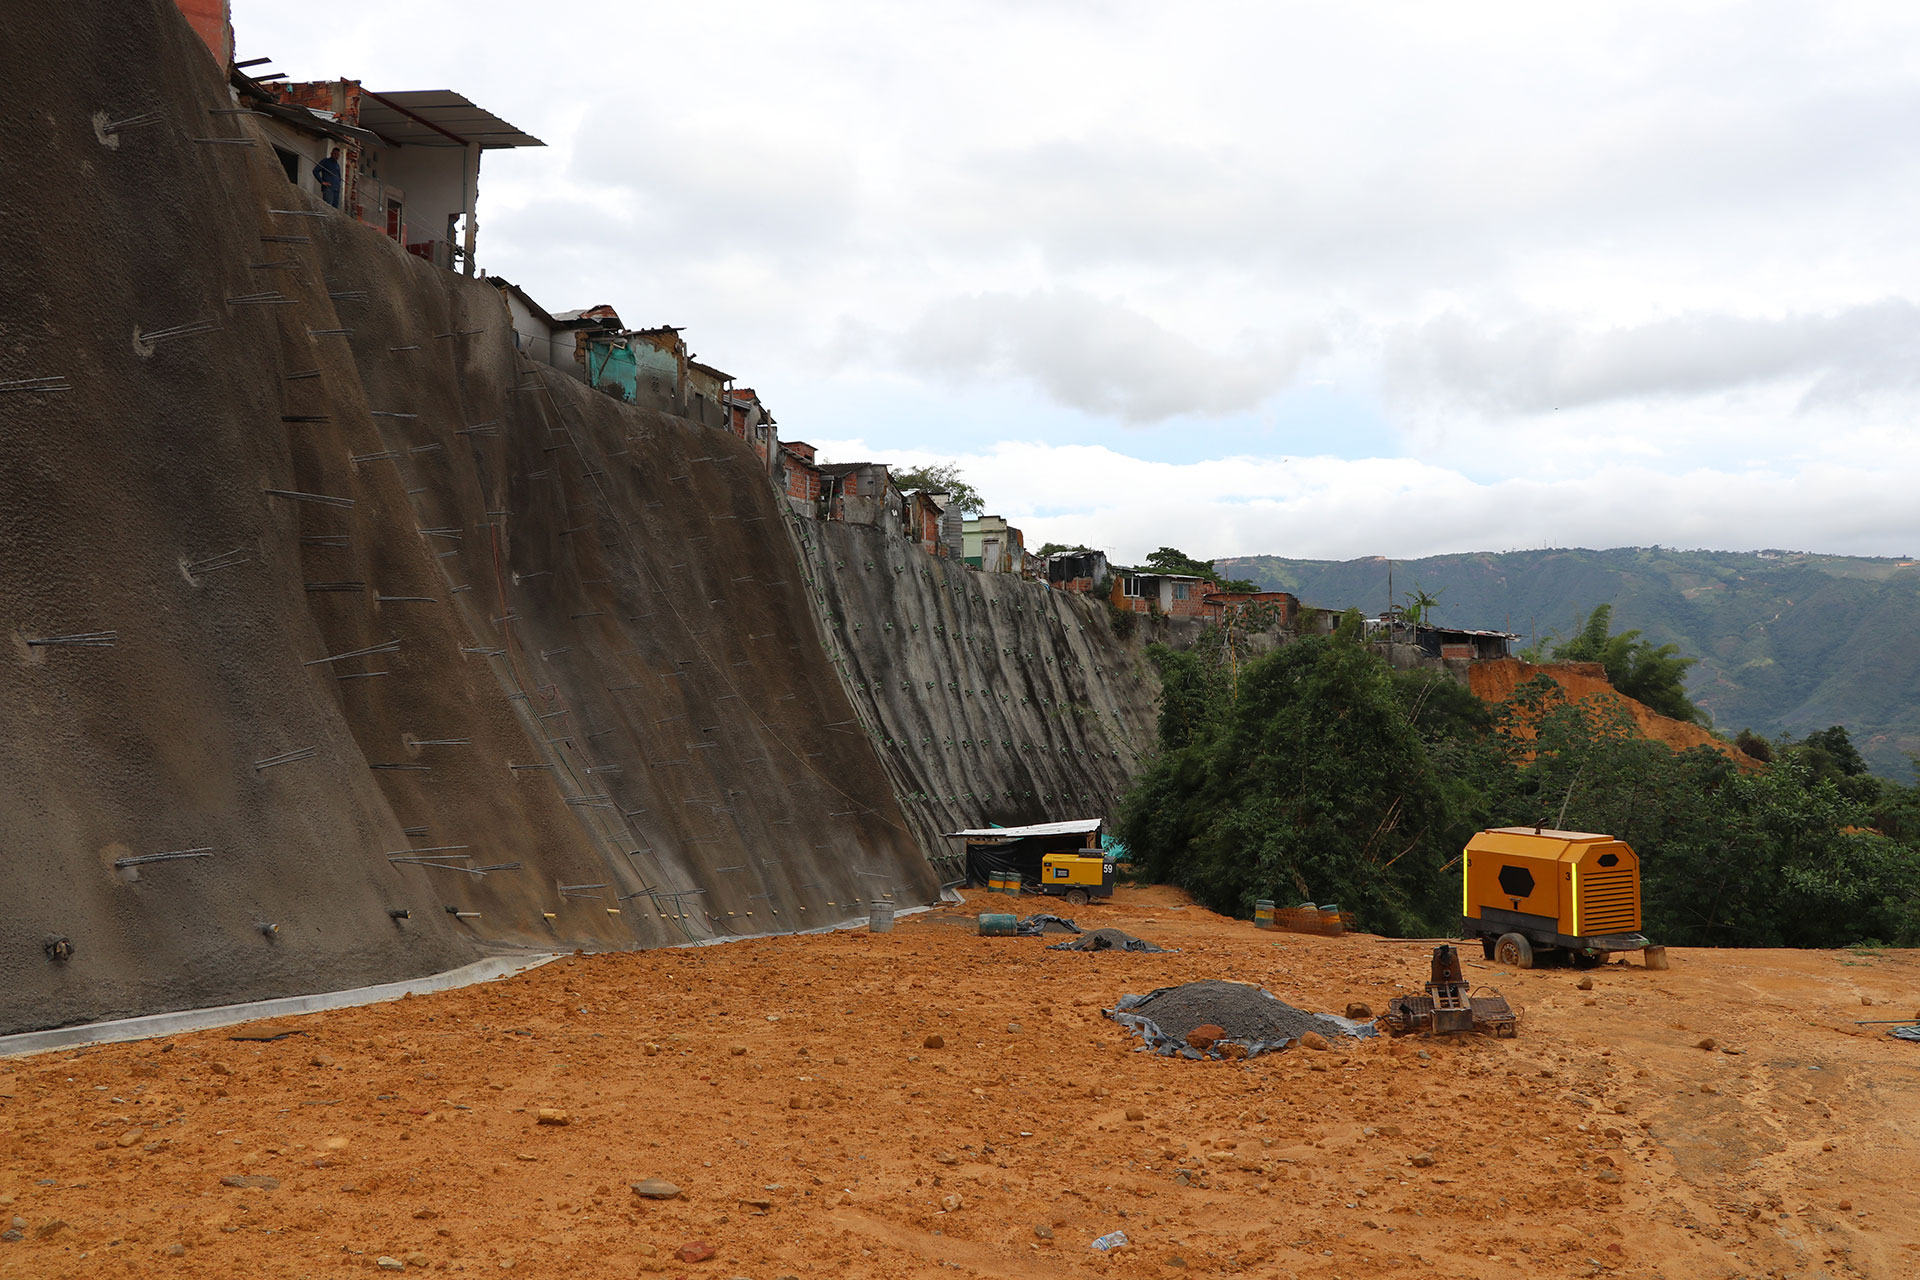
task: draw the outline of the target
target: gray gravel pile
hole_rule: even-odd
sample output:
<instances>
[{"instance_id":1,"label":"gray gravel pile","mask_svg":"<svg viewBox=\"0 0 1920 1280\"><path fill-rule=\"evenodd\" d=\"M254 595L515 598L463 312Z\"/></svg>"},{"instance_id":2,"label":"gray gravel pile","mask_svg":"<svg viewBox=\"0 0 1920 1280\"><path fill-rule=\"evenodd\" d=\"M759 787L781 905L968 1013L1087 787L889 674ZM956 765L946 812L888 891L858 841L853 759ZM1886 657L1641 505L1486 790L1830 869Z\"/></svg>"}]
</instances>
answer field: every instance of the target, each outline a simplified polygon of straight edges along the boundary
<instances>
[{"instance_id":1,"label":"gray gravel pile","mask_svg":"<svg viewBox=\"0 0 1920 1280\"><path fill-rule=\"evenodd\" d=\"M1081 951L1093 951L1114 950L1145 953L1164 953L1166 949L1117 929L1103 927L1075 939L1050 946L1050 950Z\"/></svg>"},{"instance_id":2,"label":"gray gravel pile","mask_svg":"<svg viewBox=\"0 0 1920 1280\"><path fill-rule=\"evenodd\" d=\"M1107 1015L1141 1034L1147 1042L1142 1048L1166 1056L1178 1055L1193 1058L1226 1056L1219 1046L1231 1044L1246 1050L1246 1056L1288 1048L1309 1030L1326 1037L1346 1036L1361 1038L1374 1034L1372 1025L1297 1009L1257 986L1218 980L1202 980L1138 995L1124 995ZM1186 1045L1186 1034L1204 1025L1219 1026L1226 1034L1216 1047L1205 1052Z\"/></svg>"}]
</instances>

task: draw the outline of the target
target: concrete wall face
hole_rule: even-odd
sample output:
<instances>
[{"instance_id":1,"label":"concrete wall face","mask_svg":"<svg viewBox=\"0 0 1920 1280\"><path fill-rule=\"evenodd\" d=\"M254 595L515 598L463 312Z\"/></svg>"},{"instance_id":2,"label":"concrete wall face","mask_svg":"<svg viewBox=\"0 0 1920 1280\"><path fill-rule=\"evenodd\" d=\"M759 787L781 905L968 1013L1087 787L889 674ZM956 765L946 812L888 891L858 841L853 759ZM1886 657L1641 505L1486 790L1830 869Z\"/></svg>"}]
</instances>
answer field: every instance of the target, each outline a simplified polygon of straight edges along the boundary
<instances>
[{"instance_id":1,"label":"concrete wall face","mask_svg":"<svg viewBox=\"0 0 1920 1280\"><path fill-rule=\"evenodd\" d=\"M873 742L901 798L910 825L930 856L953 852L940 833L965 827L1108 815L1140 764L1139 749L1152 743L1157 682L1136 648L1115 638L1102 603L1006 575L980 573L953 558L930 556L903 539L869 527L794 518L789 525L801 547L828 645L861 716L857 728Z\"/></svg>"},{"instance_id":2,"label":"concrete wall face","mask_svg":"<svg viewBox=\"0 0 1920 1280\"><path fill-rule=\"evenodd\" d=\"M171 4L141 0L121 7L62 6L17 31L19 69L0 92L0 122L42 182L42 217L0 220L0 325L21 375L61 375L72 390L0 403L0 624L15 640L0 651L0 992L0 1031L360 985L449 968L489 947L632 946L811 926L861 916L878 887L924 902L935 883L873 743L845 729L858 715L825 656L799 566L776 530L784 517L750 448L728 435L620 404L520 355L495 289L436 269L350 218L271 215L299 205L270 149L193 144L227 96L221 73ZM173 123L101 145L90 116L111 84L135 84ZM395 861L432 851L469 856L485 877ZM213 856L151 863L127 881L115 860L198 847ZM210 318L219 331L135 343L134 335ZM28 644L80 632L114 632L110 648ZM226 302L271 286L297 302L268 308ZM261 281L262 236L295 264ZM44 937L69 937L74 957L55 963L40 951ZM563 899L557 883L606 886Z\"/></svg>"}]
</instances>

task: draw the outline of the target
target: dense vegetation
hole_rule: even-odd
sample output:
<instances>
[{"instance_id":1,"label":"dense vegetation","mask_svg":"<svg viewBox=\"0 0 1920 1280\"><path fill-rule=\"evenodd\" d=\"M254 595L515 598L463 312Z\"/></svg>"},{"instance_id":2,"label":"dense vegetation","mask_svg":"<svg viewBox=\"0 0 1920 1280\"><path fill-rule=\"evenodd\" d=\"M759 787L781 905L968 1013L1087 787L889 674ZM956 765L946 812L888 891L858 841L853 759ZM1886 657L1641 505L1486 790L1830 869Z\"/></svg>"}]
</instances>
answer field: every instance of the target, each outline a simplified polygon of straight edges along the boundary
<instances>
[{"instance_id":1,"label":"dense vegetation","mask_svg":"<svg viewBox=\"0 0 1920 1280\"><path fill-rule=\"evenodd\" d=\"M1772 764L1744 773L1723 753L1704 747L1681 753L1640 737L1615 699L1570 700L1554 682L1539 676L1494 711L1440 672L1395 672L1360 642L1355 614L1333 636L1303 639L1230 667L1221 644L1148 649L1163 679L1159 753L1123 802L1117 828L1141 876L1182 886L1215 909L1247 915L1256 899L1329 903L1357 912L1363 928L1400 935L1452 934L1458 922L1458 855L1469 835L1483 827L1538 824L1616 834L1642 854L1645 932L1673 945L1836 946L1865 941L1920 945L1920 788L1872 777L1843 727L1763 744Z\"/></svg>"},{"instance_id":2,"label":"dense vegetation","mask_svg":"<svg viewBox=\"0 0 1920 1280\"><path fill-rule=\"evenodd\" d=\"M1427 614L1441 624L1520 632L1523 644L1553 646L1579 634L1595 603L1611 603L1613 626L1638 629L1655 646L1673 643L1700 662L1684 675L1685 694L1724 733L1749 728L1764 738L1800 737L1835 724L1845 725L1862 757L1882 778L1908 779L1908 756L1920 749L1920 564L1907 560L1825 556L1792 552L1713 552L1654 547L1598 551L1569 549L1452 555L1392 563L1394 592L1422 583L1440 600ZM1378 613L1389 604L1389 563L1380 559L1335 562L1253 557L1217 561L1218 569L1296 594L1305 605Z\"/></svg>"}]
</instances>

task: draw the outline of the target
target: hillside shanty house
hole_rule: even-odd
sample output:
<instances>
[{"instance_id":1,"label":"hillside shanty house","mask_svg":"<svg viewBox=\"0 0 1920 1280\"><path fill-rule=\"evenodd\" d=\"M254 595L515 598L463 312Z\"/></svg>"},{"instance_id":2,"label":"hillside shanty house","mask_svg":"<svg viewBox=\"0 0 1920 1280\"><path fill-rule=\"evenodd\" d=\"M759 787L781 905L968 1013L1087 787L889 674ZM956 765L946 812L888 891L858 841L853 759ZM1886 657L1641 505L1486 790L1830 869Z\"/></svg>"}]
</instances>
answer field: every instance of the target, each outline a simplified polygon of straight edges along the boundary
<instances>
[{"instance_id":1,"label":"hillside shanty house","mask_svg":"<svg viewBox=\"0 0 1920 1280\"><path fill-rule=\"evenodd\" d=\"M760 459L771 466L777 438L775 434L776 421L751 388L736 388L731 391L727 400L729 426L736 436L748 442Z\"/></svg>"},{"instance_id":2,"label":"hillside shanty house","mask_svg":"<svg viewBox=\"0 0 1920 1280\"><path fill-rule=\"evenodd\" d=\"M283 109L261 111L273 147L291 182L319 195L313 169L337 144L342 175L338 209L442 268L475 275L476 211L481 157L485 151L546 145L451 90L368 90L356 79L270 84L232 73L244 97L262 98ZM317 131L291 114L297 110L334 126Z\"/></svg>"},{"instance_id":3,"label":"hillside shanty house","mask_svg":"<svg viewBox=\"0 0 1920 1280\"><path fill-rule=\"evenodd\" d=\"M1412 629L1412 642L1429 656L1445 660L1490 661L1511 656L1511 645L1518 635L1496 631L1438 627L1425 624L1413 624Z\"/></svg>"},{"instance_id":4,"label":"hillside shanty house","mask_svg":"<svg viewBox=\"0 0 1920 1280\"><path fill-rule=\"evenodd\" d=\"M797 440L789 441L777 441L775 477L779 488L801 514L816 515L824 484L822 472L816 461L816 448L809 443Z\"/></svg>"},{"instance_id":5,"label":"hillside shanty house","mask_svg":"<svg viewBox=\"0 0 1920 1280\"><path fill-rule=\"evenodd\" d=\"M1273 591L1256 593L1214 592L1203 598L1207 618L1222 619L1245 608L1264 605L1274 607L1278 612L1278 622L1282 627L1291 628L1298 617L1299 603L1296 597L1286 592Z\"/></svg>"},{"instance_id":6,"label":"hillside shanty house","mask_svg":"<svg viewBox=\"0 0 1920 1280\"><path fill-rule=\"evenodd\" d=\"M949 553L942 537L944 517L950 498L948 494L922 490L916 490L902 496L902 527L905 538L930 555L945 556Z\"/></svg>"},{"instance_id":7,"label":"hillside shanty house","mask_svg":"<svg viewBox=\"0 0 1920 1280\"><path fill-rule=\"evenodd\" d=\"M1080 593L1090 593L1111 573L1105 552L1082 549L1076 551L1055 553L1045 557L1044 578L1054 588Z\"/></svg>"},{"instance_id":8,"label":"hillside shanty house","mask_svg":"<svg viewBox=\"0 0 1920 1280\"><path fill-rule=\"evenodd\" d=\"M963 558L965 563L986 572L1020 574L1024 568L1024 540L1022 532L997 515L984 515L963 521Z\"/></svg>"},{"instance_id":9,"label":"hillside shanty house","mask_svg":"<svg viewBox=\"0 0 1920 1280\"><path fill-rule=\"evenodd\" d=\"M880 525L890 505L889 496L892 491L890 470L885 463L863 462L821 464L819 468L826 508L826 518L857 524Z\"/></svg>"},{"instance_id":10,"label":"hillside shanty house","mask_svg":"<svg viewBox=\"0 0 1920 1280\"><path fill-rule=\"evenodd\" d=\"M1116 608L1139 613L1158 613L1168 616L1206 616L1205 598L1216 592L1216 583L1192 575L1122 573L1115 575L1109 598Z\"/></svg>"}]
</instances>

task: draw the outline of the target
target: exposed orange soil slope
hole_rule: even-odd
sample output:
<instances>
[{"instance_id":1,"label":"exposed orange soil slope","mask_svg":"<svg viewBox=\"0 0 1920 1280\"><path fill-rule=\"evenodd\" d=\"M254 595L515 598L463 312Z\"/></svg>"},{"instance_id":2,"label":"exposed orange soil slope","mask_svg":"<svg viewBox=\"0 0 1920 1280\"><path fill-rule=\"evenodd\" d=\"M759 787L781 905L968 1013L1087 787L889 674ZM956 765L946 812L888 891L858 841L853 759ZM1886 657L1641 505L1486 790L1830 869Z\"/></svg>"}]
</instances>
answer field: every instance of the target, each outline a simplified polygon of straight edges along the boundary
<instances>
[{"instance_id":1,"label":"exposed orange soil slope","mask_svg":"<svg viewBox=\"0 0 1920 1280\"><path fill-rule=\"evenodd\" d=\"M1582 993L1571 971L1497 972L1471 955L1469 977L1498 986L1524 1011L1517 1040L1372 1041L1233 1064L1147 1057L1099 1010L1120 994L1201 977L1244 978L1312 1009L1374 1004L1425 981L1427 943L1266 934L1152 888L1080 913L1182 950L1166 955L1050 953L1038 939L976 937L971 912L1010 905L998 896L902 922L894 933L788 937L702 949L579 956L481 987L279 1023L300 1033L274 1043L235 1042L229 1029L0 1063L0 1214L22 1218L24 1239L0 1244L0 1277L377 1275L378 1258L475 1276L1020 1277L1241 1275L1271 1277L1898 1277L1920 1274L1920 1049L1850 1020L1912 1011L1920 954L1673 951L1670 972L1610 966ZM684 1198L642 1201L629 1183L669 1178ZM712 1244L713 1260L683 1264L673 1255L695 1239ZM1114 1229L1133 1243L1109 1256L1088 1245ZM540 1107L564 1109L567 1125L537 1124Z\"/></svg>"},{"instance_id":2,"label":"exposed orange soil slope","mask_svg":"<svg viewBox=\"0 0 1920 1280\"><path fill-rule=\"evenodd\" d=\"M1537 675L1546 675L1560 685L1572 701L1593 695L1611 699L1626 708L1643 737L1664 743L1677 752L1704 745L1722 752L1743 768L1759 768L1759 763L1702 727L1659 714L1635 700L1617 692L1606 679L1602 665L1595 663L1530 664L1514 658L1473 664L1468 668L1471 692L1490 703L1506 702L1516 687Z\"/></svg>"}]
</instances>

